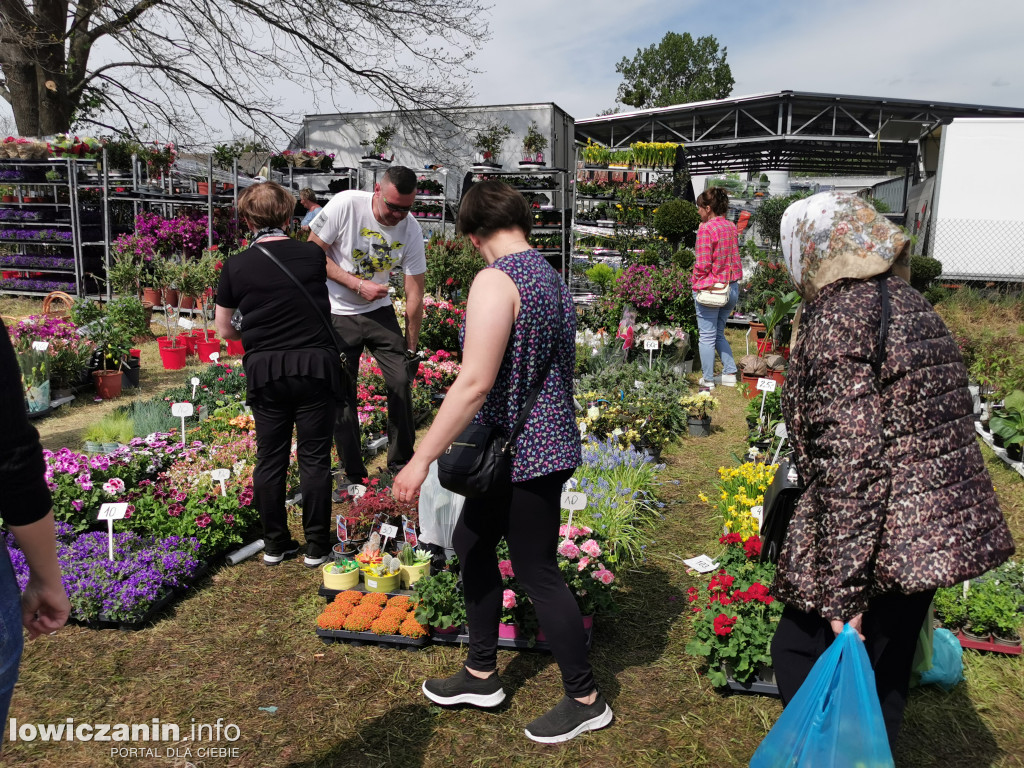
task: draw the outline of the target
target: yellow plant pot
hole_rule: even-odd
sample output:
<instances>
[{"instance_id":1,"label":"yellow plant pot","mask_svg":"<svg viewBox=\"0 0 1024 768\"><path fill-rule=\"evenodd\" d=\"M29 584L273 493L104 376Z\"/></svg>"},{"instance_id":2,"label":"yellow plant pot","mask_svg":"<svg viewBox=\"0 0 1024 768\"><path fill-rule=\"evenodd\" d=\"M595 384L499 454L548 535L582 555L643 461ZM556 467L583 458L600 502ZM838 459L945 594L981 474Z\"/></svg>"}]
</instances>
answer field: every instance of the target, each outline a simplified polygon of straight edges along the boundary
<instances>
[{"instance_id":1,"label":"yellow plant pot","mask_svg":"<svg viewBox=\"0 0 1024 768\"><path fill-rule=\"evenodd\" d=\"M386 576L377 577L369 574L363 571L363 578L364 586L367 592L379 592L384 593L396 591L399 587L401 575L401 572Z\"/></svg>"},{"instance_id":2,"label":"yellow plant pot","mask_svg":"<svg viewBox=\"0 0 1024 768\"><path fill-rule=\"evenodd\" d=\"M324 585L327 589L336 590L349 590L355 588L359 582L359 569L353 570L346 573L331 573L330 569L334 567L334 563L328 563L323 566Z\"/></svg>"},{"instance_id":3,"label":"yellow plant pot","mask_svg":"<svg viewBox=\"0 0 1024 768\"><path fill-rule=\"evenodd\" d=\"M421 564L409 565L402 564L400 573L402 588L409 589L417 581L429 572L430 565L430 561Z\"/></svg>"}]
</instances>

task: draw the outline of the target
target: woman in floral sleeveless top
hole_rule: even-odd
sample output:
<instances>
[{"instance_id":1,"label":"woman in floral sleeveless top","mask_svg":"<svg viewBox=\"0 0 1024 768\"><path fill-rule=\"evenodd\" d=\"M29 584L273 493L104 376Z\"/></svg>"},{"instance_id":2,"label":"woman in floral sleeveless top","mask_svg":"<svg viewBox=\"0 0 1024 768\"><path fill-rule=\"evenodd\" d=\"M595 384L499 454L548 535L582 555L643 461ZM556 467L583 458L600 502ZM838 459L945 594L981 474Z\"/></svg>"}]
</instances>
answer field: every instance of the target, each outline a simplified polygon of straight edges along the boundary
<instances>
[{"instance_id":1,"label":"woman in floral sleeveless top","mask_svg":"<svg viewBox=\"0 0 1024 768\"><path fill-rule=\"evenodd\" d=\"M434 702L446 705L466 703L481 707L495 707L506 698L496 670L499 619L502 607L502 580L495 549L502 536L508 542L513 570L530 597L562 675L565 696L555 707L528 725L525 732L534 742L557 743L610 724L613 713L595 686L579 609L557 567L561 487L581 462L580 436L575 422L572 389L575 352L575 313L568 290L561 278L528 242L533 216L522 194L502 182L487 181L476 184L463 196L457 228L467 236L489 265L476 276L469 295L463 341L463 368L413 458L395 480L393 490L400 501L414 498L431 465L471 421L502 427L509 434L531 391L542 382L540 393L513 448L511 494L467 500L454 533L454 545L462 567L470 640L469 657L464 668L452 677L425 681L422 692Z\"/></svg>"}]
</instances>

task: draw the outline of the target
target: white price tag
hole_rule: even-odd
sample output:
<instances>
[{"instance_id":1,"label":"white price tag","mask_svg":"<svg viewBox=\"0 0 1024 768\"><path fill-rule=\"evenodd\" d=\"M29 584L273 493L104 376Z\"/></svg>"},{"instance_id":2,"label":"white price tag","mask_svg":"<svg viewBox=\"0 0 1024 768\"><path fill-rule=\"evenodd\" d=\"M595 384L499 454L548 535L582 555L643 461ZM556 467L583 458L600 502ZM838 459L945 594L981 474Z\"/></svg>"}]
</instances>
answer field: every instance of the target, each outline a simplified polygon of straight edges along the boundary
<instances>
[{"instance_id":1,"label":"white price tag","mask_svg":"<svg viewBox=\"0 0 1024 768\"><path fill-rule=\"evenodd\" d=\"M230 479L231 475L231 470L226 468L217 468L210 472L212 478L216 481L222 481Z\"/></svg>"},{"instance_id":2,"label":"white price tag","mask_svg":"<svg viewBox=\"0 0 1024 768\"><path fill-rule=\"evenodd\" d=\"M185 402L183 403L173 403L171 409L172 415L176 417L191 417L194 413L194 407L192 403Z\"/></svg>"},{"instance_id":3,"label":"white price tag","mask_svg":"<svg viewBox=\"0 0 1024 768\"><path fill-rule=\"evenodd\" d=\"M383 539L392 539L396 537L398 533L398 527L390 524L382 524L380 527L380 533Z\"/></svg>"},{"instance_id":4,"label":"white price tag","mask_svg":"<svg viewBox=\"0 0 1024 768\"><path fill-rule=\"evenodd\" d=\"M115 520L124 519L127 513L128 503L124 502L119 502L115 503L105 503L101 505L98 515L97 520Z\"/></svg>"},{"instance_id":5,"label":"white price tag","mask_svg":"<svg viewBox=\"0 0 1024 768\"><path fill-rule=\"evenodd\" d=\"M49 342L45 341L33 341L32 344L32 349L36 351L45 352L49 346Z\"/></svg>"},{"instance_id":6,"label":"white price tag","mask_svg":"<svg viewBox=\"0 0 1024 768\"><path fill-rule=\"evenodd\" d=\"M635 380L634 383L634 388L638 390L643 390L644 386L643 382L639 380Z\"/></svg>"},{"instance_id":7,"label":"white price tag","mask_svg":"<svg viewBox=\"0 0 1024 768\"><path fill-rule=\"evenodd\" d=\"M353 499L357 499L366 493L366 486L359 484L352 484L347 486L346 490L349 496Z\"/></svg>"},{"instance_id":8,"label":"white price tag","mask_svg":"<svg viewBox=\"0 0 1024 768\"><path fill-rule=\"evenodd\" d=\"M209 360L214 363L218 362L220 357L220 353L218 352L212 352L209 356Z\"/></svg>"},{"instance_id":9,"label":"white price tag","mask_svg":"<svg viewBox=\"0 0 1024 768\"><path fill-rule=\"evenodd\" d=\"M750 511L751 515L757 520L759 532L763 524L763 505L756 505L752 507L751 506Z\"/></svg>"},{"instance_id":10,"label":"white price tag","mask_svg":"<svg viewBox=\"0 0 1024 768\"><path fill-rule=\"evenodd\" d=\"M182 328L187 330L191 330L194 326L194 322L190 320L182 317L177 320L178 326Z\"/></svg>"},{"instance_id":11,"label":"white price tag","mask_svg":"<svg viewBox=\"0 0 1024 768\"><path fill-rule=\"evenodd\" d=\"M197 377L193 376L190 380L190 384L194 387L199 385L201 380Z\"/></svg>"},{"instance_id":12,"label":"white price tag","mask_svg":"<svg viewBox=\"0 0 1024 768\"><path fill-rule=\"evenodd\" d=\"M757 390L767 392L775 392L778 383L773 379L767 378L759 378L756 385Z\"/></svg>"},{"instance_id":13,"label":"white price tag","mask_svg":"<svg viewBox=\"0 0 1024 768\"><path fill-rule=\"evenodd\" d=\"M652 339L644 339L644 350L657 350L659 347L659 341Z\"/></svg>"},{"instance_id":14,"label":"white price tag","mask_svg":"<svg viewBox=\"0 0 1024 768\"><path fill-rule=\"evenodd\" d=\"M692 558L683 560L684 564L696 571L702 573L706 573L717 569L719 565L706 555L702 555Z\"/></svg>"},{"instance_id":15,"label":"white price tag","mask_svg":"<svg viewBox=\"0 0 1024 768\"><path fill-rule=\"evenodd\" d=\"M561 494L561 508L572 511L577 511L585 509L587 505L587 497L585 493L574 491L568 491Z\"/></svg>"}]
</instances>

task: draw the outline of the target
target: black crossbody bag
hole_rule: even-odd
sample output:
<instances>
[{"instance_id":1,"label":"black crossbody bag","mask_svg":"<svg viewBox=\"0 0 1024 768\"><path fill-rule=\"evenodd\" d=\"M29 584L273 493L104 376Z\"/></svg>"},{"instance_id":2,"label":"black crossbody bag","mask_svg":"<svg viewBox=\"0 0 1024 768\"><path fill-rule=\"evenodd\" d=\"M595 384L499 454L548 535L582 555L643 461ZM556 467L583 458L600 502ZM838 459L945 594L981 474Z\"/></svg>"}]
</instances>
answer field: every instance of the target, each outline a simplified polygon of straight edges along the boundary
<instances>
[{"instance_id":1,"label":"black crossbody bag","mask_svg":"<svg viewBox=\"0 0 1024 768\"><path fill-rule=\"evenodd\" d=\"M554 348L551 362L543 378L532 390L517 418L510 435L506 435L499 426L470 423L437 460L439 482L444 488L468 498L477 498L509 491L511 487L512 448L534 407L549 373L556 361L561 342L560 337Z\"/></svg>"},{"instance_id":2,"label":"black crossbody bag","mask_svg":"<svg viewBox=\"0 0 1024 768\"><path fill-rule=\"evenodd\" d=\"M777 563L796 506L805 489L799 477L793 456L788 456L780 462L771 484L766 491L763 498L764 521L761 530L761 562ZM878 334L878 351L873 366L876 377L880 376L881 368L884 363L889 321L891 312L887 283L888 273L875 278L878 283L881 301L881 316Z\"/></svg>"}]
</instances>

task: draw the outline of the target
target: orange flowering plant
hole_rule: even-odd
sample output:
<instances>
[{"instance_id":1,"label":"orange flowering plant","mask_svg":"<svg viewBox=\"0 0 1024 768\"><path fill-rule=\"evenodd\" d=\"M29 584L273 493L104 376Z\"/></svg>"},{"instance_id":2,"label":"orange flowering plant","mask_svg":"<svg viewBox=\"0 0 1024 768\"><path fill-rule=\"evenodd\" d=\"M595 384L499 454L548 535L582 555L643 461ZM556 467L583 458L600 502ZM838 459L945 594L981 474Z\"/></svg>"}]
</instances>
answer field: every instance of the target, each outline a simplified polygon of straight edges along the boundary
<instances>
[{"instance_id":1,"label":"orange flowering plant","mask_svg":"<svg viewBox=\"0 0 1024 768\"><path fill-rule=\"evenodd\" d=\"M730 533L719 538L726 548L719 558L721 568L713 574L705 588L690 587L687 591L695 629L695 638L688 643L685 650L688 654L705 658L708 666L708 679L716 686L726 686L728 675L741 683L747 682L765 665L771 664L770 645L782 612L782 605L769 594L768 588L774 576L774 565L759 563L760 539L756 536L743 537L737 533Z\"/></svg>"}]
</instances>

